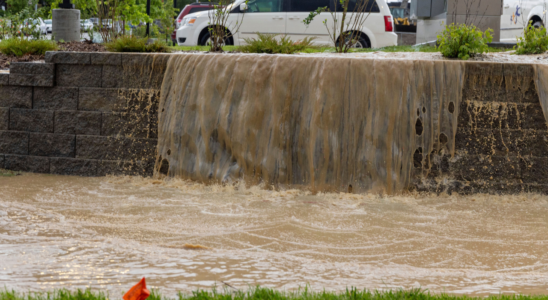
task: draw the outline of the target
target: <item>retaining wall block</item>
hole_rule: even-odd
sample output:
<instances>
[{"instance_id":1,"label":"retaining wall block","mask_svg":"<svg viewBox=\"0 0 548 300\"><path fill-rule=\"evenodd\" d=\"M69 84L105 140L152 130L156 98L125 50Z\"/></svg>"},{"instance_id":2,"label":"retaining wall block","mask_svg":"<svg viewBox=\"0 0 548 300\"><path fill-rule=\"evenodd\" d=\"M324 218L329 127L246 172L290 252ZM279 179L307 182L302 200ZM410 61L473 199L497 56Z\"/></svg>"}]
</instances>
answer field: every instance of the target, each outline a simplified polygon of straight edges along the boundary
<instances>
[{"instance_id":1,"label":"retaining wall block","mask_svg":"<svg viewBox=\"0 0 548 300\"><path fill-rule=\"evenodd\" d=\"M4 155L2 154L0 154L0 169L5 169L4 163L5 159Z\"/></svg>"},{"instance_id":2,"label":"retaining wall block","mask_svg":"<svg viewBox=\"0 0 548 300\"><path fill-rule=\"evenodd\" d=\"M99 161L97 160L80 159L70 158L50 158L50 170L52 174L65 175L91 176L97 176L97 169Z\"/></svg>"},{"instance_id":3,"label":"retaining wall block","mask_svg":"<svg viewBox=\"0 0 548 300\"><path fill-rule=\"evenodd\" d=\"M72 87L57 87L49 88L37 87L34 89L33 102L33 109L60 110L77 110L78 102L78 88Z\"/></svg>"},{"instance_id":4,"label":"retaining wall block","mask_svg":"<svg viewBox=\"0 0 548 300\"><path fill-rule=\"evenodd\" d=\"M11 108L10 111L10 120L9 129L11 130L35 132L53 133L53 123L54 111L46 110L18 109Z\"/></svg>"},{"instance_id":5,"label":"retaining wall block","mask_svg":"<svg viewBox=\"0 0 548 300\"><path fill-rule=\"evenodd\" d=\"M536 183L540 184L542 183L546 183L546 179L548 178L548 157L520 157L520 165L523 171L523 181L526 183Z\"/></svg>"},{"instance_id":6,"label":"retaining wall block","mask_svg":"<svg viewBox=\"0 0 548 300\"><path fill-rule=\"evenodd\" d=\"M50 173L50 169L49 158L47 157L20 155L11 155L5 154L5 169L9 170L18 171L38 173Z\"/></svg>"},{"instance_id":7,"label":"retaining wall block","mask_svg":"<svg viewBox=\"0 0 548 300\"><path fill-rule=\"evenodd\" d=\"M126 109L126 100L122 97L119 96L119 89L88 88L79 88L79 97L78 110L93 111L122 111Z\"/></svg>"},{"instance_id":8,"label":"retaining wall block","mask_svg":"<svg viewBox=\"0 0 548 300\"><path fill-rule=\"evenodd\" d=\"M91 64L106 65L122 65L122 54L120 53L104 53L99 52L95 53L90 53L91 59Z\"/></svg>"},{"instance_id":9,"label":"retaining wall block","mask_svg":"<svg viewBox=\"0 0 548 300\"><path fill-rule=\"evenodd\" d=\"M10 74L33 74L52 75L54 72L54 63L47 63L25 62L14 62L10 64Z\"/></svg>"},{"instance_id":10,"label":"retaining wall block","mask_svg":"<svg viewBox=\"0 0 548 300\"><path fill-rule=\"evenodd\" d=\"M124 78L125 76L123 67L120 65L103 65L102 74L102 88L116 88L129 87L124 84Z\"/></svg>"},{"instance_id":11,"label":"retaining wall block","mask_svg":"<svg viewBox=\"0 0 548 300\"><path fill-rule=\"evenodd\" d=\"M91 53L79 52L69 52L51 51L47 51L45 57L46 63L65 64L91 64Z\"/></svg>"},{"instance_id":12,"label":"retaining wall block","mask_svg":"<svg viewBox=\"0 0 548 300\"><path fill-rule=\"evenodd\" d=\"M101 129L102 117L101 112L85 111L55 111L54 124L54 133L63 134L95 135L101 135Z\"/></svg>"},{"instance_id":13,"label":"retaining wall block","mask_svg":"<svg viewBox=\"0 0 548 300\"><path fill-rule=\"evenodd\" d=\"M88 65L66 64L56 64L56 82L58 86L88 87L101 87L102 65Z\"/></svg>"},{"instance_id":14,"label":"retaining wall block","mask_svg":"<svg viewBox=\"0 0 548 300\"><path fill-rule=\"evenodd\" d=\"M4 108L0 107L0 131L3 130L8 130L9 126L9 108Z\"/></svg>"},{"instance_id":15,"label":"retaining wall block","mask_svg":"<svg viewBox=\"0 0 548 300\"><path fill-rule=\"evenodd\" d=\"M10 65L9 85L26 86L44 86L48 87L54 85L54 64L50 63L17 62L15 62Z\"/></svg>"},{"instance_id":16,"label":"retaining wall block","mask_svg":"<svg viewBox=\"0 0 548 300\"><path fill-rule=\"evenodd\" d=\"M30 133L29 140L29 154L36 156L64 157L75 157L75 135L50 134L36 133Z\"/></svg>"},{"instance_id":17,"label":"retaining wall block","mask_svg":"<svg viewBox=\"0 0 548 300\"><path fill-rule=\"evenodd\" d=\"M9 73L0 73L0 86L10 85L9 84Z\"/></svg>"},{"instance_id":18,"label":"retaining wall block","mask_svg":"<svg viewBox=\"0 0 548 300\"><path fill-rule=\"evenodd\" d=\"M482 180L496 182L516 182L522 179L522 171L520 167L520 159L514 156L498 156L476 155L467 155L450 161L449 172L455 179L462 181L475 181Z\"/></svg>"},{"instance_id":19,"label":"retaining wall block","mask_svg":"<svg viewBox=\"0 0 548 300\"><path fill-rule=\"evenodd\" d=\"M504 156L508 155L517 156L546 156L548 152L548 131L532 130L514 130L482 129L472 130L461 128L457 129L455 149L471 155L491 155Z\"/></svg>"},{"instance_id":20,"label":"retaining wall block","mask_svg":"<svg viewBox=\"0 0 548 300\"><path fill-rule=\"evenodd\" d=\"M135 161L147 159L155 156L157 141L156 139L136 139L120 137L94 136L88 136L78 135L76 138L76 157L86 159L123 160L131 160Z\"/></svg>"},{"instance_id":21,"label":"retaining wall block","mask_svg":"<svg viewBox=\"0 0 548 300\"><path fill-rule=\"evenodd\" d=\"M166 54L147 54L125 53L122 55L123 77L123 87L129 88L150 89L160 89L162 84L164 75L170 55Z\"/></svg>"},{"instance_id":22,"label":"retaining wall block","mask_svg":"<svg viewBox=\"0 0 548 300\"><path fill-rule=\"evenodd\" d=\"M108 136L121 135L136 138L150 138L150 133L149 129L150 127L149 115L144 114L116 113L108 113L104 112L102 116L102 122L101 135Z\"/></svg>"},{"instance_id":23,"label":"retaining wall block","mask_svg":"<svg viewBox=\"0 0 548 300\"><path fill-rule=\"evenodd\" d=\"M0 153L9 154L28 155L29 134L28 132L8 131L0 131Z\"/></svg>"},{"instance_id":24,"label":"retaining wall block","mask_svg":"<svg viewBox=\"0 0 548 300\"><path fill-rule=\"evenodd\" d=\"M468 128L473 129L477 128L510 129L526 129L547 130L548 128L542 109L539 103L513 103L491 102L476 102L462 101L460 107L458 121L458 128Z\"/></svg>"},{"instance_id":25,"label":"retaining wall block","mask_svg":"<svg viewBox=\"0 0 548 300\"><path fill-rule=\"evenodd\" d=\"M19 108L32 108L32 94L33 92L32 87L4 86L0 86L0 107Z\"/></svg>"}]
</instances>

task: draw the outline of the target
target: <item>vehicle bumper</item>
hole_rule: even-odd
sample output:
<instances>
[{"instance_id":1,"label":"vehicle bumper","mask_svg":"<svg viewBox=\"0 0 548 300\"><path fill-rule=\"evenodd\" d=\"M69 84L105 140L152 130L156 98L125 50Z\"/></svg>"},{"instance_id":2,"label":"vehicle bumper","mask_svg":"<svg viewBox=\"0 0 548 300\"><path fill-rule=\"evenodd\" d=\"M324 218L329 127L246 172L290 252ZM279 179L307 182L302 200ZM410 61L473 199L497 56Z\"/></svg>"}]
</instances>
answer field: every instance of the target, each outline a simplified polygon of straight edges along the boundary
<instances>
[{"instance_id":1,"label":"vehicle bumper","mask_svg":"<svg viewBox=\"0 0 548 300\"><path fill-rule=\"evenodd\" d=\"M177 45L182 46L197 46L197 35L196 37L194 26L182 26L177 30L176 35Z\"/></svg>"},{"instance_id":2,"label":"vehicle bumper","mask_svg":"<svg viewBox=\"0 0 548 300\"><path fill-rule=\"evenodd\" d=\"M376 43L372 46L375 48L380 48L390 46L396 46L397 44L398 37L396 33L392 32L383 32L385 33L380 33L375 36L376 38Z\"/></svg>"}]
</instances>

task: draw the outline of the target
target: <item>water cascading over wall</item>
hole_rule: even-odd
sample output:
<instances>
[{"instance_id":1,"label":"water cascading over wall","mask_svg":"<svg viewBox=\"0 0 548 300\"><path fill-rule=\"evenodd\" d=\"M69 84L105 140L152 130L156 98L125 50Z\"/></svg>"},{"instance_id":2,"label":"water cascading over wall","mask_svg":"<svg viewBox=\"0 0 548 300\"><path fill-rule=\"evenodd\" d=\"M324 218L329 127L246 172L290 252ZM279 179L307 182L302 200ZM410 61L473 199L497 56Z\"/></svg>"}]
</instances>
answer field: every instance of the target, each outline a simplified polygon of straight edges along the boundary
<instances>
[{"instance_id":1,"label":"water cascading over wall","mask_svg":"<svg viewBox=\"0 0 548 300\"><path fill-rule=\"evenodd\" d=\"M453 155L464 74L464 63L456 61L399 61L349 58L255 55L197 55L174 55L169 59L162 87L159 111L159 139L156 169L171 176L186 178L203 182L229 182L243 180L251 184L263 183L269 186L295 186L308 188L314 191L340 191L398 193L409 186L414 170L413 158L418 153L437 153ZM430 155L421 155L420 163L428 172Z\"/></svg>"}]
</instances>

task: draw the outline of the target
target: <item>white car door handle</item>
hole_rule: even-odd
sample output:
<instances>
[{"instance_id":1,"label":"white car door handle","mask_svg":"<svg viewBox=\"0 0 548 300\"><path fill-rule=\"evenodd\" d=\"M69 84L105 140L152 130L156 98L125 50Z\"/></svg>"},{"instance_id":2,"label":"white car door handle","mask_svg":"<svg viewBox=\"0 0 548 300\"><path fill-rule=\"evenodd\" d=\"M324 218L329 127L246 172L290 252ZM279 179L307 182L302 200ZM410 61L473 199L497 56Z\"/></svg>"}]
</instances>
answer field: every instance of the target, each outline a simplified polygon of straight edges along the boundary
<instances>
[{"instance_id":1,"label":"white car door handle","mask_svg":"<svg viewBox=\"0 0 548 300\"><path fill-rule=\"evenodd\" d=\"M296 20L300 19L300 18L296 16L291 16L293 17L289 17L289 19L296 19Z\"/></svg>"},{"instance_id":2,"label":"white car door handle","mask_svg":"<svg viewBox=\"0 0 548 300\"><path fill-rule=\"evenodd\" d=\"M277 20L275 19L282 20L285 18L281 17L274 17L271 19Z\"/></svg>"}]
</instances>

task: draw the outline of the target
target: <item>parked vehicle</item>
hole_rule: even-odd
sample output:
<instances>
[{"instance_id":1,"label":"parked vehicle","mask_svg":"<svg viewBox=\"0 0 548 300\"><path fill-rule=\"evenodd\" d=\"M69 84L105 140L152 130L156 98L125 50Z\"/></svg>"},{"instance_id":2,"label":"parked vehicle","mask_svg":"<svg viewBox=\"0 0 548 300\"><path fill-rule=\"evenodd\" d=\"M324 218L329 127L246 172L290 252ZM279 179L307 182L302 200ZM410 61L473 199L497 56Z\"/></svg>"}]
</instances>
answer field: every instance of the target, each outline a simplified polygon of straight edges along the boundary
<instances>
[{"instance_id":1,"label":"parked vehicle","mask_svg":"<svg viewBox=\"0 0 548 300\"><path fill-rule=\"evenodd\" d=\"M42 18L37 18L35 19L28 19L24 20L24 26L28 28L35 28L40 31L41 34L46 35L47 33L47 26L43 20Z\"/></svg>"},{"instance_id":2,"label":"parked vehicle","mask_svg":"<svg viewBox=\"0 0 548 300\"><path fill-rule=\"evenodd\" d=\"M516 36L522 36L524 28L531 22L533 26L538 28L546 25L545 12L547 8L544 0L504 0L503 3L502 14L500 28L500 38L501 42L516 42Z\"/></svg>"},{"instance_id":3,"label":"parked vehicle","mask_svg":"<svg viewBox=\"0 0 548 300\"><path fill-rule=\"evenodd\" d=\"M171 37L173 44L177 44L176 37L176 33L184 17L190 14L202 11L210 10L214 8L215 3L208 2L204 3L196 2L185 6L176 19L175 24L175 28L171 36Z\"/></svg>"},{"instance_id":4,"label":"parked vehicle","mask_svg":"<svg viewBox=\"0 0 548 300\"><path fill-rule=\"evenodd\" d=\"M94 25L95 26L99 26L99 18L93 17L95 18L91 18L89 19Z\"/></svg>"},{"instance_id":5,"label":"parked vehicle","mask_svg":"<svg viewBox=\"0 0 548 300\"><path fill-rule=\"evenodd\" d=\"M326 20L328 28L333 27L333 19L330 12L323 12L318 16L307 26L302 22L310 13L320 7L330 7L334 11L333 0L304 1L300 0L249 0L237 0L228 8L231 12L227 24L232 24L228 27L229 32L237 22L242 22L238 33L225 42L230 45L238 45L245 44L245 38L257 38L257 33L268 34L283 34L288 36L293 40L300 40L306 37L315 37L314 43L323 45L331 44L331 40L323 20ZM397 45L397 36L393 31L394 26L391 13L385 0L369 0L364 12L369 14L363 25L358 41L354 47L375 48ZM207 44L210 38L208 29L209 23L208 11L186 15L182 21L176 35L178 45L191 46ZM351 1L348 7L348 11L353 11L357 2ZM336 11L342 11L339 7Z\"/></svg>"},{"instance_id":6,"label":"parked vehicle","mask_svg":"<svg viewBox=\"0 0 548 300\"><path fill-rule=\"evenodd\" d=\"M44 20L44 22L46 25L46 31L47 33L51 33L52 31L52 20L50 19L46 19L48 20Z\"/></svg>"},{"instance_id":7,"label":"parked vehicle","mask_svg":"<svg viewBox=\"0 0 548 300\"><path fill-rule=\"evenodd\" d=\"M91 29L95 26L94 25L90 20L81 20L81 30L82 30L86 31Z\"/></svg>"}]
</instances>

